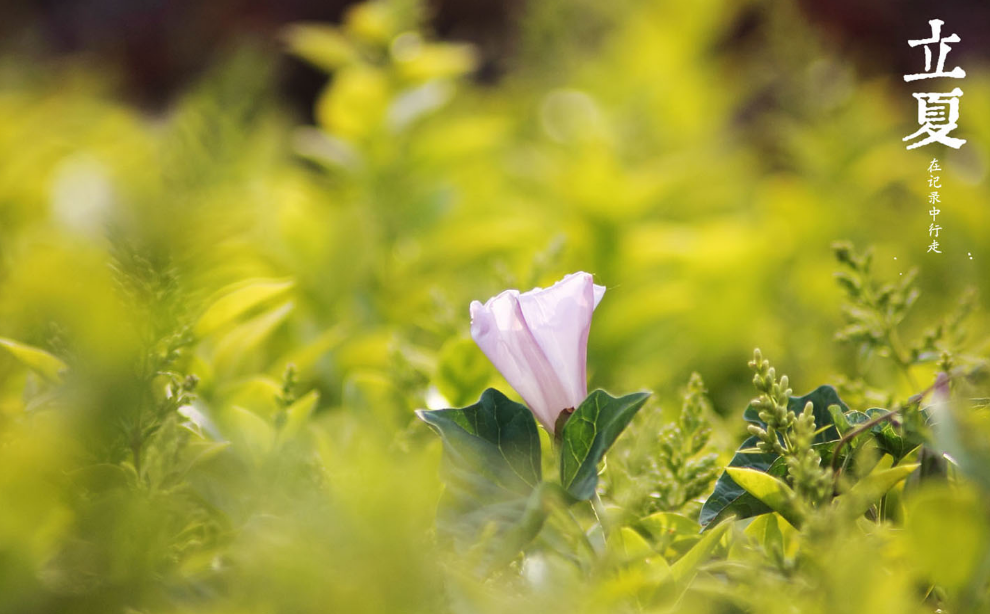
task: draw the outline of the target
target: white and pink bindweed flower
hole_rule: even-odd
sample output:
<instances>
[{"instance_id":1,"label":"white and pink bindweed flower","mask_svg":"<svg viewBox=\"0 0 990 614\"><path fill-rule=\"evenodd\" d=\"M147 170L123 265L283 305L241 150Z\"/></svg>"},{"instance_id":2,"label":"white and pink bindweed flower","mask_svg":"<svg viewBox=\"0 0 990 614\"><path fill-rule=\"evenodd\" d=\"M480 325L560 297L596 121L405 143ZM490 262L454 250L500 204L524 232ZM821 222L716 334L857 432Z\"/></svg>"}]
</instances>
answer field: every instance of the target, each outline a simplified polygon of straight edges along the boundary
<instances>
[{"instance_id":1,"label":"white and pink bindweed flower","mask_svg":"<svg viewBox=\"0 0 990 614\"><path fill-rule=\"evenodd\" d=\"M474 300L470 306L472 338L507 381L520 395L539 421L551 434L562 411L575 408L587 397L586 357L592 314L605 293L605 287L594 284L591 274L579 272L568 275L547 289L537 288L525 293L509 289L483 303Z\"/></svg>"}]
</instances>

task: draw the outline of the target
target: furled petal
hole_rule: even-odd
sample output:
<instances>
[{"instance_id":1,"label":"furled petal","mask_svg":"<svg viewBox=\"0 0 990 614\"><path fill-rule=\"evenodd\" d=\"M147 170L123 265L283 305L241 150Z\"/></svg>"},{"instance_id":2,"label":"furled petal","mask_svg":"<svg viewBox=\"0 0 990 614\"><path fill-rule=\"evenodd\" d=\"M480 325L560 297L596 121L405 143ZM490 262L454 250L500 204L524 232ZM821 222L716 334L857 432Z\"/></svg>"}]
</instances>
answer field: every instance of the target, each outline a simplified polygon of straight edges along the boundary
<instances>
[{"instance_id":1,"label":"furled petal","mask_svg":"<svg viewBox=\"0 0 990 614\"><path fill-rule=\"evenodd\" d=\"M604 294L605 287L593 285L591 274L575 272L548 289L536 289L522 294L514 290L505 291L482 305L478 300L471 303L471 336L508 382L521 396L547 430L553 432L556 420L562 410L576 407L586 397L586 352L592 312Z\"/></svg>"},{"instance_id":2,"label":"furled petal","mask_svg":"<svg viewBox=\"0 0 990 614\"><path fill-rule=\"evenodd\" d=\"M564 392L564 397L554 399L556 414L567 408L576 408L587 395L586 359L588 339L593 311L596 303L592 275L585 273L575 273L566 277L546 290L537 289L520 295L518 301L529 329L557 377Z\"/></svg>"}]
</instances>

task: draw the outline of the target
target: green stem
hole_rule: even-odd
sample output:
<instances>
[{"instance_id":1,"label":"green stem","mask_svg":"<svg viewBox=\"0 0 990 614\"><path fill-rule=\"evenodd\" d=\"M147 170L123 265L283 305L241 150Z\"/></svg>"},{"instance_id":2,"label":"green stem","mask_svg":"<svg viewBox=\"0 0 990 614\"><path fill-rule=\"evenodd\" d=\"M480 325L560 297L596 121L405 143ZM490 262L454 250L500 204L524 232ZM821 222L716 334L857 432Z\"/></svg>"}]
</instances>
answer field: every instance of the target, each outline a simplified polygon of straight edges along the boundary
<instances>
[{"instance_id":1,"label":"green stem","mask_svg":"<svg viewBox=\"0 0 990 614\"><path fill-rule=\"evenodd\" d=\"M889 328L886 332L886 339L893 359L905 376L912 390L917 390L918 386L913 377L910 371L910 361L905 357L899 337L895 328Z\"/></svg>"},{"instance_id":2,"label":"green stem","mask_svg":"<svg viewBox=\"0 0 990 614\"><path fill-rule=\"evenodd\" d=\"M597 520L602 529L605 542L607 545L611 537L611 529L607 521L607 513L599 495L596 491L591 499L592 509Z\"/></svg>"},{"instance_id":3,"label":"green stem","mask_svg":"<svg viewBox=\"0 0 990 614\"><path fill-rule=\"evenodd\" d=\"M891 411L861 424L848 432L840 438L832 454L832 467L838 479L838 474L837 461L839 457L839 453L844 445L860 434L870 429L874 426L886 420L892 419L899 413L895 411Z\"/></svg>"}]
</instances>

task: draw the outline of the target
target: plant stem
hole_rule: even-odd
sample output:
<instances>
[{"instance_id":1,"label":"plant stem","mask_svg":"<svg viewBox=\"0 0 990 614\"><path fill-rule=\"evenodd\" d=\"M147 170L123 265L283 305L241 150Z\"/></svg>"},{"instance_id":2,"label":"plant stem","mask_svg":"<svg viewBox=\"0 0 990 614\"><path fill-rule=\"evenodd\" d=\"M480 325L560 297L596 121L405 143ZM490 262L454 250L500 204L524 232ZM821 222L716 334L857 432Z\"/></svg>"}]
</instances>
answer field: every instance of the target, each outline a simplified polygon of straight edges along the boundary
<instances>
[{"instance_id":1,"label":"plant stem","mask_svg":"<svg viewBox=\"0 0 990 614\"><path fill-rule=\"evenodd\" d=\"M591 499L592 509L596 518L601 526L605 543L608 544L611 536L611 530L607 520L607 513L599 495L596 491Z\"/></svg>"},{"instance_id":2,"label":"plant stem","mask_svg":"<svg viewBox=\"0 0 990 614\"><path fill-rule=\"evenodd\" d=\"M832 454L832 468L836 473L836 477L838 477L837 465L837 461L839 457L839 453L844 445L860 434L870 429L874 426L884 421L891 419L897 415L898 411L892 411L879 416L859 425L841 437L836 446Z\"/></svg>"},{"instance_id":3,"label":"plant stem","mask_svg":"<svg viewBox=\"0 0 990 614\"><path fill-rule=\"evenodd\" d=\"M910 371L910 360L905 358L899 336L895 328L892 327L887 329L886 334L887 343L890 350L892 358L901 370L913 390L919 387Z\"/></svg>"}]
</instances>

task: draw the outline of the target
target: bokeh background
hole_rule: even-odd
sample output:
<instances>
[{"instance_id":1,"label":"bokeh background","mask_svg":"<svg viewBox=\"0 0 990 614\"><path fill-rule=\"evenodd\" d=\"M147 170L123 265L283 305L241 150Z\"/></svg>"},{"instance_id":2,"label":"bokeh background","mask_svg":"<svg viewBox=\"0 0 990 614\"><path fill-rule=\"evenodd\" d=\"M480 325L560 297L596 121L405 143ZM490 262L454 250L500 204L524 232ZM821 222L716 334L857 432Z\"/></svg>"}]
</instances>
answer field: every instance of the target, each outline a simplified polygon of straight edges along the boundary
<instances>
[{"instance_id":1,"label":"bokeh background","mask_svg":"<svg viewBox=\"0 0 990 614\"><path fill-rule=\"evenodd\" d=\"M690 372L701 372L720 416L717 437L730 451L745 428L737 417L752 393L746 362L757 345L788 375L797 393L862 373L898 395L912 392L896 373L832 338L843 322L830 243L844 239L875 248L875 269L890 281L916 267L922 295L906 327L916 337L952 308L966 287L990 290L990 114L990 8L977 2L922 2L618 1L517 0L510 2L157 2L12 0L0 8L0 336L49 353L68 367L60 377L22 352L0 353L0 612L102 612L435 611L456 592L471 611L504 611L510 598L458 577L430 545L440 447L411 413L418 408L468 404L489 384L509 390L469 339L467 304L510 287L528 289L584 269L609 289L591 328L589 385L614 391L653 390L656 407L674 406ZM935 16L961 37L948 60L965 68L958 151L935 146L907 152L900 138L917 130L915 90L901 75L922 70L923 54L906 40L925 37ZM941 255L928 254L928 164L936 156L942 165ZM976 337L988 327L981 307L970 326ZM551 590L546 603L571 603Z\"/></svg>"}]
</instances>

